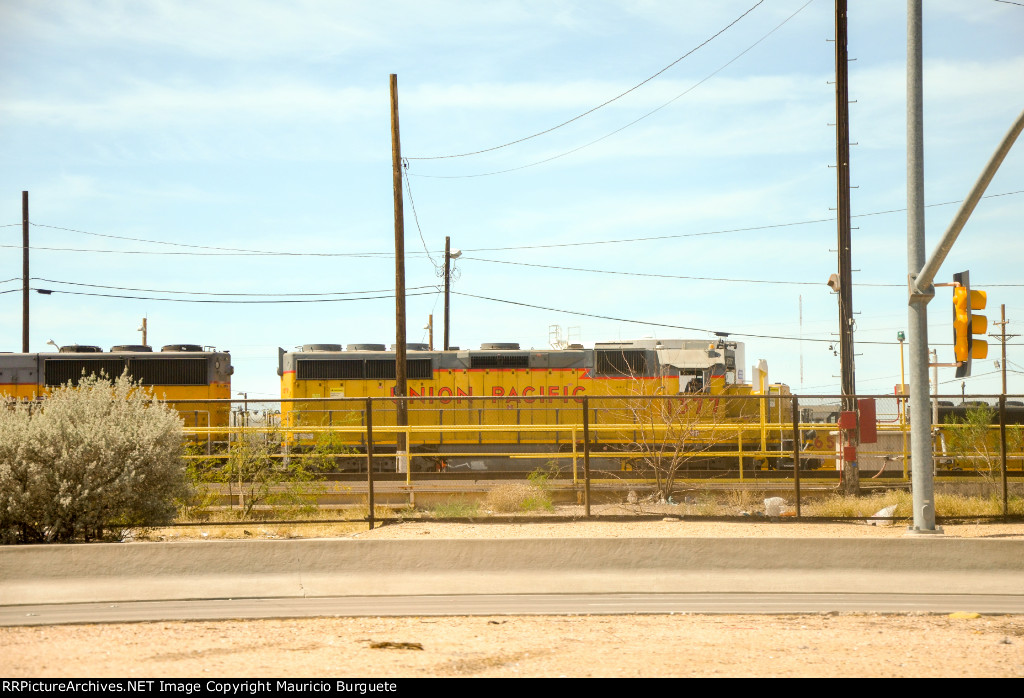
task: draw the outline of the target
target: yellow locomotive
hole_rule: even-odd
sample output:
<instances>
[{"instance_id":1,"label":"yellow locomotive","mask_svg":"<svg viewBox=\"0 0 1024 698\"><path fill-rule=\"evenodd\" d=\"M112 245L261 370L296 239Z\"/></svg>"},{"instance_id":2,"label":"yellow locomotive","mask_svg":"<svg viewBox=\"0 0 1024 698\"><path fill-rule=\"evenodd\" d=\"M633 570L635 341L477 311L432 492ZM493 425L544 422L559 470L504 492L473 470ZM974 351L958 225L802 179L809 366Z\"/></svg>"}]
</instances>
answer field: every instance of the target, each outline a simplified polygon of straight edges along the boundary
<instances>
[{"instance_id":1,"label":"yellow locomotive","mask_svg":"<svg viewBox=\"0 0 1024 698\"><path fill-rule=\"evenodd\" d=\"M407 444L413 456L421 453L419 467L442 468L459 459L473 464L473 457L486 457L493 469L523 469L527 454L562 453L575 449L582 438L583 406L586 401L591 440L602 452L619 452L653 438L679 438L656 424L672 422L685 430L687 443L705 450L754 454L781 451L783 428L790 429L792 414L786 385L758 386L766 398L752 400L753 386L743 380L744 347L723 337L716 341L645 339L597 344L591 350L575 344L563 349L523 349L512 343L483 344L479 350L430 351L425 345L407 345ZM396 353L380 344L316 344L291 352L279 349L279 374L281 378L281 425L291 446L311 445L329 430L358 452L365 446L366 398L373 398L372 428L388 435L374 439L374 450L396 446L398 412L394 398L396 383ZM736 456L719 460L736 463Z\"/></svg>"},{"instance_id":2,"label":"yellow locomotive","mask_svg":"<svg viewBox=\"0 0 1024 698\"><path fill-rule=\"evenodd\" d=\"M230 353L210 351L199 345L177 344L163 346L160 352L153 352L151 347L144 345L122 345L112 347L108 353L96 346L82 345L64 346L54 353L0 353L0 394L31 400L44 397L54 387L69 383L74 385L85 375L105 375L112 378L119 376L127 370L129 377L140 384L155 397L169 403L180 413L187 428L228 427L230 407L227 402L222 404L198 401L231 399L230 383L233 370Z\"/></svg>"}]
</instances>

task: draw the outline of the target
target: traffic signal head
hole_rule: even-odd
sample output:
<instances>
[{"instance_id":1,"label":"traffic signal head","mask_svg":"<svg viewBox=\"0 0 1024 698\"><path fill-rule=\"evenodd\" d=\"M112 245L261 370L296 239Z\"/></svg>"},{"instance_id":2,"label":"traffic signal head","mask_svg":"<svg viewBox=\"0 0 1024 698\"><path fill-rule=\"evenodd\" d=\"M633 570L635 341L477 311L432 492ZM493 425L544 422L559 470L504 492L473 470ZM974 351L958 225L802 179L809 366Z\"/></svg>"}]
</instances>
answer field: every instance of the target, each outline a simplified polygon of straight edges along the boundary
<instances>
[{"instance_id":1,"label":"traffic signal head","mask_svg":"<svg viewBox=\"0 0 1024 698\"><path fill-rule=\"evenodd\" d=\"M960 364L957 368L956 377L970 377L971 363L972 359L983 359L987 357L987 341L974 338L974 334L984 334L987 329L987 317L974 311L986 309L987 295L984 291L970 290L969 273L966 271L953 275L954 282L958 284L953 291L953 306L954 352L956 361Z\"/></svg>"}]
</instances>

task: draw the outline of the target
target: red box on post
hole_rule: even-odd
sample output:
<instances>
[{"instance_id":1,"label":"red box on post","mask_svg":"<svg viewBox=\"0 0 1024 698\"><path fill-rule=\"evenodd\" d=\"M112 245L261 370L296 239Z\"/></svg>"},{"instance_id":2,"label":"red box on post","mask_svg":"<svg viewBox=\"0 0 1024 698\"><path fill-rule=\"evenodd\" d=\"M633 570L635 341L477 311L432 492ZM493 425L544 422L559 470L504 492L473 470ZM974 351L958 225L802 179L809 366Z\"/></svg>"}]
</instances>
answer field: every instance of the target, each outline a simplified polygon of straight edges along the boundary
<instances>
[{"instance_id":1,"label":"red box on post","mask_svg":"<svg viewBox=\"0 0 1024 698\"><path fill-rule=\"evenodd\" d=\"M851 430L857 428L857 413L852 411L842 411L839 415L837 424L840 429L847 430Z\"/></svg>"},{"instance_id":2,"label":"red box on post","mask_svg":"<svg viewBox=\"0 0 1024 698\"><path fill-rule=\"evenodd\" d=\"M859 443L877 443L876 407L874 398L864 398L858 400L859 428Z\"/></svg>"}]
</instances>

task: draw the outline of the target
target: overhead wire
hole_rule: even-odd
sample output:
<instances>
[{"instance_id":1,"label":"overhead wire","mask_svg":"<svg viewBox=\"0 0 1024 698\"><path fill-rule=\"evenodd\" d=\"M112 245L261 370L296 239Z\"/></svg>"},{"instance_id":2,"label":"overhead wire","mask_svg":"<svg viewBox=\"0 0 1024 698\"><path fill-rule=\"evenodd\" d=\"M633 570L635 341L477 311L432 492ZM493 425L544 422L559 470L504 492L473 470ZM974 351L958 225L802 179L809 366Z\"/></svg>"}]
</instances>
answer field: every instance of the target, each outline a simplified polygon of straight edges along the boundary
<instances>
[{"instance_id":1,"label":"overhead wire","mask_svg":"<svg viewBox=\"0 0 1024 698\"><path fill-rule=\"evenodd\" d=\"M325 303L383 299L394 298L394 293L376 296L369 296L353 298L286 299L248 300L200 299L148 297L113 294L107 294L51 289L33 289L33 290L47 294L61 294L124 299L169 302L219 304L270 304L293 303ZM427 292L406 293L409 296L431 295L437 291L432 290Z\"/></svg>"},{"instance_id":2,"label":"overhead wire","mask_svg":"<svg viewBox=\"0 0 1024 698\"><path fill-rule=\"evenodd\" d=\"M100 289L186 295L239 296L295 297L316 296L353 295L393 291L393 289L378 289L354 291L337 291L314 293L259 293L247 292L241 293L219 292L185 291L111 286L67 281L37 277L30 277L30 280ZM435 284L411 287L407 290L436 289Z\"/></svg>"},{"instance_id":3,"label":"overhead wire","mask_svg":"<svg viewBox=\"0 0 1024 698\"><path fill-rule=\"evenodd\" d=\"M630 243L726 234L834 222L837 218L829 217L747 227L654 236L533 245L469 248L463 248L464 252L524 250ZM186 245L198 250L228 251L223 253L208 256L249 256L340 257L369 258L384 257L393 257L394 251L345 253L317 252L270 251L239 248L227 248L197 245ZM30 249L58 251L164 255L199 255L199 252L160 252L154 251L87 249L30 246ZM32 223L32 225L82 234L157 244L184 245L184 243L169 243L165 241L117 236L43 224ZM906 207L851 215L856 218L906 212ZM1001 193L984 195L984 199L1024 194L1024 189ZM926 208L960 204L964 200L954 200L925 205ZM0 247L22 249L22 245L0 245ZM414 255L424 254L409 252Z\"/></svg>"},{"instance_id":4,"label":"overhead wire","mask_svg":"<svg viewBox=\"0 0 1024 698\"><path fill-rule=\"evenodd\" d=\"M470 152L455 154L435 156L409 157L408 160L428 160L447 159L465 157L493 151L523 142L554 131L578 120L614 102L639 88L665 72L715 39L736 24L764 2L764 0L758 0L758 2L715 34L654 74L613 98L606 101L572 118L557 125L531 135L514 140L504 144Z\"/></svg>"},{"instance_id":5,"label":"overhead wire","mask_svg":"<svg viewBox=\"0 0 1024 698\"><path fill-rule=\"evenodd\" d=\"M270 251L265 251L237 248L231 248L201 245L148 239L98 233L63 227L36 223L29 223L34 227L48 228L98 237L172 246L237 252L244 252L248 254L268 254L272 255L277 253Z\"/></svg>"},{"instance_id":6,"label":"overhead wire","mask_svg":"<svg viewBox=\"0 0 1024 698\"><path fill-rule=\"evenodd\" d=\"M720 235L732 232L750 232L756 230L766 230L818 223L835 223L837 218L813 218L806 220L781 223L773 223L742 228L724 228L720 230L705 230L698 232L681 232L664 235L650 235L642 237L620 237L580 243L551 243L544 245L523 245L494 248L464 248L462 252L502 252L508 250L542 250L554 248L584 247L590 245L614 245L630 243L645 243L662 239L674 239L684 237L699 237L705 235ZM906 212L904 208L854 214L850 218L865 218L869 216L880 216L884 214ZM982 199L1000 197L1008 197L1015 194L1024 193L1024 189L983 195ZM942 206L951 206L955 204L964 204L963 200L924 205L926 209Z\"/></svg>"},{"instance_id":7,"label":"overhead wire","mask_svg":"<svg viewBox=\"0 0 1024 698\"><path fill-rule=\"evenodd\" d=\"M459 175L423 175L412 173L412 176L440 179L457 179L482 177L498 175L525 169L556 160L594 145L636 124L663 109L695 89L716 75L755 47L788 22L815 0L808 0L805 4L755 42L714 71L670 100L621 127L594 140L572 149L544 159L512 168L488 172Z\"/></svg>"},{"instance_id":8,"label":"overhead wire","mask_svg":"<svg viewBox=\"0 0 1024 698\"><path fill-rule=\"evenodd\" d=\"M748 279L661 274L651 273L593 269L501 260L495 260L462 256L464 260L558 270L638 277L689 280L742 283L788 285L821 286L822 282L782 280ZM905 287L905 284L869 283L858 282L856 286L899 287Z\"/></svg>"},{"instance_id":9,"label":"overhead wire","mask_svg":"<svg viewBox=\"0 0 1024 698\"><path fill-rule=\"evenodd\" d=\"M433 259L427 246L418 218L408 176L408 160L403 158L403 161L401 169L407 193L408 193L411 209L413 213L415 224L425 252L436 273L440 271L443 275L443 270L439 264Z\"/></svg>"},{"instance_id":10,"label":"overhead wire","mask_svg":"<svg viewBox=\"0 0 1024 698\"><path fill-rule=\"evenodd\" d=\"M566 271L649 278L655 278L753 284L819 286L823 283L819 281L805 281L733 278L702 276L674 275L653 273L595 269L503 260L497 260L462 256L463 260ZM903 283L858 282L856 287L876 287L903 288L907 285ZM1024 283L985 283L984 287L1024 287Z\"/></svg>"},{"instance_id":11,"label":"overhead wire","mask_svg":"<svg viewBox=\"0 0 1024 698\"><path fill-rule=\"evenodd\" d=\"M338 257L357 258L377 258L394 254L392 253L377 253L373 252L361 253L292 252L264 252L260 251L244 252L183 252L134 250L120 250L69 248L53 247L30 245L30 250L73 252L148 255L190 256L218 257L231 256L293 257L325 257L334 258ZM0 248L13 248L22 249L23 245L0 244Z\"/></svg>"},{"instance_id":12,"label":"overhead wire","mask_svg":"<svg viewBox=\"0 0 1024 698\"><path fill-rule=\"evenodd\" d=\"M547 311L641 325L710 333L720 335L791 341L805 341L834 344L838 340L789 336L757 334L745 332L725 332L707 328L679 325L611 316L572 310L568 310L485 296L452 290L452 294L493 302ZM858 344L885 345L894 345L898 342L869 342L858 342Z\"/></svg>"}]
</instances>

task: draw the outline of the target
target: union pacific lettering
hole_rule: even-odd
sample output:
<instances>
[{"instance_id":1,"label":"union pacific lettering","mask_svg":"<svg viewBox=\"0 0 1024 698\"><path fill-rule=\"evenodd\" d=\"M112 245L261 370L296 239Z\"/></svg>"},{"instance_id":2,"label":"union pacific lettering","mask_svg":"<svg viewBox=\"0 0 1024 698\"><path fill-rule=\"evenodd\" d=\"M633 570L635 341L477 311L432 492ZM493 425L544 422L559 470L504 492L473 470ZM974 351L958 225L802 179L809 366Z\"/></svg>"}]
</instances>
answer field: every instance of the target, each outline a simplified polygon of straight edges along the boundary
<instances>
[{"instance_id":1,"label":"union pacific lettering","mask_svg":"<svg viewBox=\"0 0 1024 698\"><path fill-rule=\"evenodd\" d=\"M472 386L466 390L456 387L454 394L451 388L443 387L437 389L435 396L435 388L431 386L418 390L409 386L408 391L408 397L419 397L438 398L442 404L448 404L453 398L469 397L473 395ZM395 389L393 385L390 389L390 396L395 396Z\"/></svg>"},{"instance_id":2,"label":"union pacific lettering","mask_svg":"<svg viewBox=\"0 0 1024 698\"><path fill-rule=\"evenodd\" d=\"M514 387L510 388L508 392L501 386L491 386L491 396L495 398L504 398L519 397L528 398L524 401L532 403L540 399L549 402L554 398L570 399L574 398L578 403L583 400L578 396L586 391L585 386L525 386L519 391ZM449 403L453 398L457 400L462 397L473 397L473 390L470 386L467 391L457 387L453 392L451 388L443 387L436 389L432 386L419 389L408 387L408 397L437 399L443 404ZM395 389L392 385L390 389L390 395L395 396Z\"/></svg>"},{"instance_id":3,"label":"union pacific lettering","mask_svg":"<svg viewBox=\"0 0 1024 698\"><path fill-rule=\"evenodd\" d=\"M536 395L542 398L548 398L549 403L551 398L557 397L566 398L575 397L581 393L585 393L585 387L581 386L525 386L519 393L514 386L506 393L504 388L500 386L492 386L491 391L492 397L525 397L529 395ZM531 398L526 402L532 402L537 398ZM578 397L576 401L582 401Z\"/></svg>"}]
</instances>

